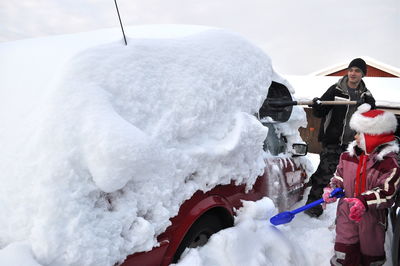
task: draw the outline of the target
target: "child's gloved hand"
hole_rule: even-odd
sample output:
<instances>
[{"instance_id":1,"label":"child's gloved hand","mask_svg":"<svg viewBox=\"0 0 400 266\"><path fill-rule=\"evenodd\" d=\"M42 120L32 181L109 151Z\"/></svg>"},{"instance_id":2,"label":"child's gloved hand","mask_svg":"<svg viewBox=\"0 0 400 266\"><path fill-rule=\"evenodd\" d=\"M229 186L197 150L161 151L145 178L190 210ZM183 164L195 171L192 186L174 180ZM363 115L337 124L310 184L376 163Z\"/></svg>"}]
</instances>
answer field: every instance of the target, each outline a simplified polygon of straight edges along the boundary
<instances>
[{"instance_id":1,"label":"child's gloved hand","mask_svg":"<svg viewBox=\"0 0 400 266\"><path fill-rule=\"evenodd\" d=\"M325 202L328 203L332 203L336 201L337 199L336 197L332 197L332 198L329 197L333 190L333 189L329 187L325 187L323 190L323 194L322 196Z\"/></svg>"},{"instance_id":2,"label":"child's gloved hand","mask_svg":"<svg viewBox=\"0 0 400 266\"><path fill-rule=\"evenodd\" d=\"M323 193L322 197L324 200L324 204L323 202L322 206L324 210L326 208L326 204L332 203L336 201L337 199L336 197L332 197L332 198L329 197L331 193L333 190L333 189L329 187L325 187L323 190Z\"/></svg>"},{"instance_id":3,"label":"child's gloved hand","mask_svg":"<svg viewBox=\"0 0 400 266\"><path fill-rule=\"evenodd\" d=\"M366 209L363 203L357 198L345 198L344 200L349 203L350 208L350 212L349 217L351 220L358 222L360 222L361 219L363 214L365 213Z\"/></svg>"}]
</instances>

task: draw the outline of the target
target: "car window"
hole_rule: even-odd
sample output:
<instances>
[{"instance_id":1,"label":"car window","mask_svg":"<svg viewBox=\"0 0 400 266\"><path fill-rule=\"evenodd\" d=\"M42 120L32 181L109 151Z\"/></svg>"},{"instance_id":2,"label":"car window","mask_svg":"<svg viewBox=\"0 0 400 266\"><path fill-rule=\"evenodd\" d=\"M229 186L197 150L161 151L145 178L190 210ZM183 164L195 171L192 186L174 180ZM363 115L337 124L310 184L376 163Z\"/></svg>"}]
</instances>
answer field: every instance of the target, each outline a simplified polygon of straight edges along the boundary
<instances>
[{"instance_id":1,"label":"car window","mask_svg":"<svg viewBox=\"0 0 400 266\"><path fill-rule=\"evenodd\" d=\"M286 144L287 142L285 137L281 135L279 137L276 133L275 128L273 124L267 123L263 123L264 126L268 127L268 134L265 140L264 141L264 150L271 153L273 155L277 155L281 153L286 152Z\"/></svg>"}]
</instances>

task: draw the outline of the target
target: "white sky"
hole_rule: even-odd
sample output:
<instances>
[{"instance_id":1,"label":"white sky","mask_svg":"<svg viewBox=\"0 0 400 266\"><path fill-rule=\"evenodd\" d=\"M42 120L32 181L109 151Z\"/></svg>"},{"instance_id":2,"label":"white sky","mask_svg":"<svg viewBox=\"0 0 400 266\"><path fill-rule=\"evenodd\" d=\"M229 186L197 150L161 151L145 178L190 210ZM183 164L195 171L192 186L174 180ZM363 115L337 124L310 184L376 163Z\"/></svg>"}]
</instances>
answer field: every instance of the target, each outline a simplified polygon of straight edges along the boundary
<instances>
[{"instance_id":1,"label":"white sky","mask_svg":"<svg viewBox=\"0 0 400 266\"><path fill-rule=\"evenodd\" d=\"M229 29L238 32L266 51L271 57L278 72L285 74L307 74L334 64L346 62L357 56L368 56L400 69L400 54L397 47L400 47L400 0L355 0L351 1L343 0L280 0L257 0L241 1L221 0L217 1L209 0L157 0L137 1L119 0L118 2L124 25L130 25L168 23L210 25ZM1 0L0 5L0 42L48 35L87 31L108 27L118 27L119 23L115 10L114 1L84 0L34 0L9 1Z\"/></svg>"}]
</instances>

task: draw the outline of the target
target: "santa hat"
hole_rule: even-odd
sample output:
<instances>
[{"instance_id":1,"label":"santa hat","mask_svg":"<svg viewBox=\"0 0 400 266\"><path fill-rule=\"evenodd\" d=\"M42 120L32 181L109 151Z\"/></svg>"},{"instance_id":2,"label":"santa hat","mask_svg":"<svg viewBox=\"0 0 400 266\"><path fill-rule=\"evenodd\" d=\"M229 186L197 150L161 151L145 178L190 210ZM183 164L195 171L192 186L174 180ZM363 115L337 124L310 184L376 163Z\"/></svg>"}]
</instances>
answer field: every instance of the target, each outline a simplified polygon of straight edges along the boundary
<instances>
[{"instance_id":1,"label":"santa hat","mask_svg":"<svg viewBox=\"0 0 400 266\"><path fill-rule=\"evenodd\" d=\"M357 132L375 135L393 133L396 131L397 124L397 120L394 114L390 112L386 112L382 110L376 109L370 110L371 108L370 104L365 103L358 107L357 111L352 115L350 122L350 127Z\"/></svg>"},{"instance_id":2,"label":"santa hat","mask_svg":"<svg viewBox=\"0 0 400 266\"><path fill-rule=\"evenodd\" d=\"M394 133L397 127L397 120L394 114L390 112L386 112L382 110L376 109L370 110L371 106L368 104L362 104L353 115L350 120L350 127L357 132L362 134L365 139L365 148L364 150L368 153L372 152L375 148L381 144L395 140Z\"/></svg>"}]
</instances>

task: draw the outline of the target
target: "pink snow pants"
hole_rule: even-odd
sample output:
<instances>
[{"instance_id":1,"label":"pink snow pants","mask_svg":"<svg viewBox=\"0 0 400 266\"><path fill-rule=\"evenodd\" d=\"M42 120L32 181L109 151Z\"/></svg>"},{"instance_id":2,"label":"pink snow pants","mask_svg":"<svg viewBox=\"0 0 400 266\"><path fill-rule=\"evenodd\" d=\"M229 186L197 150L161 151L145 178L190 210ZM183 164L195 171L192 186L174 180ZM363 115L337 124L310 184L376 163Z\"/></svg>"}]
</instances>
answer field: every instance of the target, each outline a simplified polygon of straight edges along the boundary
<instances>
[{"instance_id":1,"label":"pink snow pants","mask_svg":"<svg viewBox=\"0 0 400 266\"><path fill-rule=\"evenodd\" d=\"M348 218L349 212L349 204L341 199L338 204L336 227L335 254L331 261L331 265L350 265L354 266L363 265L383 265L385 261L385 254L384 247L386 228L386 210L369 209L363 216L359 223L353 221Z\"/></svg>"}]
</instances>

